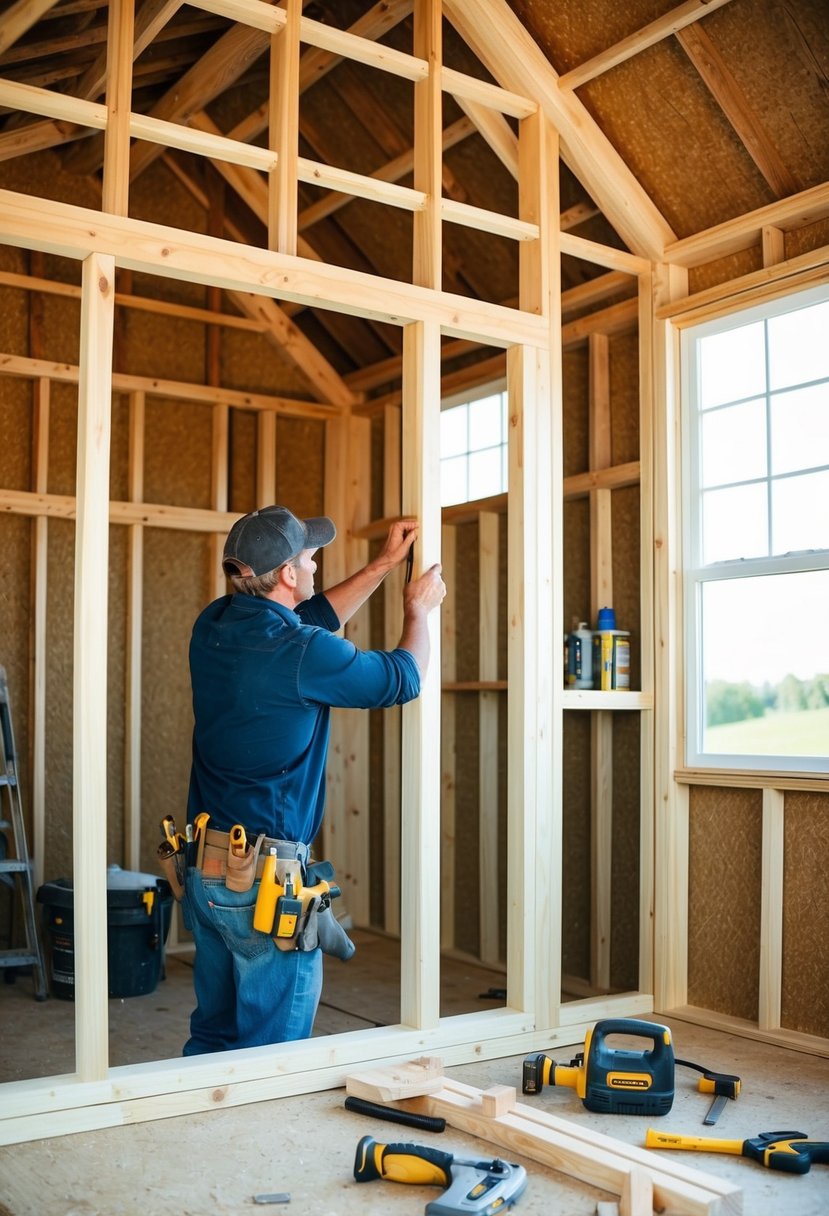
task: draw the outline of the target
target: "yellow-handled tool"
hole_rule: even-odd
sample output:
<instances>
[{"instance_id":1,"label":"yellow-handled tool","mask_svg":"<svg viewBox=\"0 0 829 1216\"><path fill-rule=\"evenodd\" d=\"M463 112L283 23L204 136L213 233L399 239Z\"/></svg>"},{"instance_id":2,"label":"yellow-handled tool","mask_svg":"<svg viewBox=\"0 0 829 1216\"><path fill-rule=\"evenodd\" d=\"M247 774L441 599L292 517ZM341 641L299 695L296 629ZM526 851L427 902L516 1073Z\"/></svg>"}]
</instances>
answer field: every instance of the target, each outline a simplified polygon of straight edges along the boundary
<instances>
[{"instance_id":1,"label":"yellow-handled tool","mask_svg":"<svg viewBox=\"0 0 829 1216\"><path fill-rule=\"evenodd\" d=\"M760 1133L757 1137L743 1140L735 1139L730 1140L673 1134L649 1128L646 1134L645 1146L649 1148L670 1148L697 1151L717 1152L745 1156L758 1162L766 1168L804 1175L809 1171L812 1161L829 1164L829 1143L809 1140L806 1133L795 1131L777 1131Z\"/></svg>"},{"instance_id":2,"label":"yellow-handled tool","mask_svg":"<svg viewBox=\"0 0 829 1216\"><path fill-rule=\"evenodd\" d=\"M357 1182L368 1182L380 1179L416 1185L436 1185L446 1188L440 1198L427 1204L425 1210L426 1216L458 1216L462 1213L472 1216L493 1216L504 1213L522 1195L527 1183L526 1171L522 1166L499 1159L481 1160L464 1159L442 1150L410 1143L380 1144L370 1136L364 1136L358 1143L354 1165L354 1177Z\"/></svg>"}]
</instances>

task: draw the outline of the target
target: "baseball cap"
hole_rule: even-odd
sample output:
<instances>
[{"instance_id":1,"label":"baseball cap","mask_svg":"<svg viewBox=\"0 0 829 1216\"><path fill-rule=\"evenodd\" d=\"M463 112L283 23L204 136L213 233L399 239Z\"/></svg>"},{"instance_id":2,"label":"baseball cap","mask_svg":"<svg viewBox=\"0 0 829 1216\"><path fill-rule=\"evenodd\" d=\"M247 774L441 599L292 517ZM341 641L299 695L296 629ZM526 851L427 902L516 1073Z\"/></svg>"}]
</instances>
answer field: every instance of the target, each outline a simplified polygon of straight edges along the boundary
<instances>
[{"instance_id":1,"label":"baseball cap","mask_svg":"<svg viewBox=\"0 0 829 1216\"><path fill-rule=\"evenodd\" d=\"M229 532L224 548L222 566L225 574L246 577L263 575L291 560L305 549L317 549L330 543L336 537L336 527L329 517L317 517L301 520L284 506L274 505L250 513L237 520Z\"/></svg>"}]
</instances>

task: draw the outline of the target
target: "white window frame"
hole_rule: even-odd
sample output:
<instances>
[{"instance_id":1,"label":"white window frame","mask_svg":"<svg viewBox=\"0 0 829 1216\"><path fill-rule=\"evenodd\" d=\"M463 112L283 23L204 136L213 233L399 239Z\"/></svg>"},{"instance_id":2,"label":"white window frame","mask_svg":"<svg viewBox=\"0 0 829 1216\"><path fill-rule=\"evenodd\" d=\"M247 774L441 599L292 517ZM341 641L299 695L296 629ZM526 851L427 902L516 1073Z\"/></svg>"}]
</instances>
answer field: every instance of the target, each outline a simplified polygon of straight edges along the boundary
<instances>
[{"instance_id":1,"label":"white window frame","mask_svg":"<svg viewBox=\"0 0 829 1216\"><path fill-rule=\"evenodd\" d=\"M471 405L480 400L499 394L504 395L507 391L507 381L505 376L500 378L443 398L441 402L441 412L447 411L456 407L464 405ZM507 423L504 430L502 446L502 468L505 456L508 460L508 450L509 436ZM467 502L483 501L477 498L467 498L451 504L444 504L451 506L460 506ZM507 488L508 476L504 476L503 480L505 484L502 489L487 497L493 497L500 493L505 493ZM467 461L471 453L469 448L465 454ZM440 458L442 467L444 457L442 451Z\"/></svg>"},{"instance_id":2,"label":"white window frame","mask_svg":"<svg viewBox=\"0 0 829 1216\"><path fill-rule=\"evenodd\" d=\"M829 282L816 288L802 289L761 304L744 306L723 316L683 328L680 335L680 375L682 416L684 665L685 673L685 765L692 769L743 770L753 772L829 773L829 756L790 756L746 755L705 752L702 747L705 704L703 690L702 619L702 590L705 584L715 581L829 569L829 549L760 558L717 562L704 566L701 559L702 509L699 445L701 412L697 409L698 371L696 340L828 300ZM766 405L772 395L766 383Z\"/></svg>"}]
</instances>

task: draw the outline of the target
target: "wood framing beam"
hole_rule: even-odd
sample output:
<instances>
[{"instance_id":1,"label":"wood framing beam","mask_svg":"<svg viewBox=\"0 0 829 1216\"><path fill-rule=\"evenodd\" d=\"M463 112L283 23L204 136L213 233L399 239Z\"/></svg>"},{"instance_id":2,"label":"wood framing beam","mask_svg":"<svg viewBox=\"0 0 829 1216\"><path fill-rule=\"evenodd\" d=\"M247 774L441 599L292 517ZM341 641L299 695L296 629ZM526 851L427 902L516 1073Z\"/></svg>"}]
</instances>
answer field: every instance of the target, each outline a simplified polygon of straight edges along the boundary
<instances>
[{"instance_id":1,"label":"wood framing beam","mask_svg":"<svg viewBox=\"0 0 829 1216\"><path fill-rule=\"evenodd\" d=\"M158 34L171 19L181 6L183 0L145 0L135 15L132 57L133 63L155 39ZM106 86L108 73L107 52L105 48L87 69L81 78L75 91L79 97L94 100L103 92Z\"/></svg>"},{"instance_id":2,"label":"wood framing beam","mask_svg":"<svg viewBox=\"0 0 829 1216\"><path fill-rule=\"evenodd\" d=\"M557 74L517 17L502 0L479 0L473 7L463 0L445 0L444 8L446 16L500 84L524 96L536 99L560 136L563 158L588 191L625 242L635 253L651 258L661 257L664 246L675 238L672 230L621 158L573 93L559 90Z\"/></svg>"},{"instance_id":3,"label":"wood framing beam","mask_svg":"<svg viewBox=\"0 0 829 1216\"><path fill-rule=\"evenodd\" d=\"M126 393L141 392L149 396L185 401L196 404L216 405L224 403L244 410L260 412L264 411L283 416L327 420L338 417L342 411L342 407L297 399L252 393L216 386L205 385L123 373L114 373L112 379L113 391ZM22 356L0 353L0 373L34 379L40 378L63 383L78 383L79 370L76 365L33 359Z\"/></svg>"},{"instance_id":4,"label":"wood framing beam","mask_svg":"<svg viewBox=\"0 0 829 1216\"><path fill-rule=\"evenodd\" d=\"M92 253L84 260L78 399L77 479L74 602L73 795L73 870L76 893L74 911L76 954L75 1016L76 1072L85 1081L102 1080L108 1068L107 952L95 948L107 918L106 875L106 840L107 758L100 742L107 730L108 520L111 417L111 378L115 264L113 256Z\"/></svg>"},{"instance_id":5,"label":"wood framing beam","mask_svg":"<svg viewBox=\"0 0 829 1216\"><path fill-rule=\"evenodd\" d=\"M0 56L34 25L44 13L54 6L57 0L16 0L4 14L0 28Z\"/></svg>"},{"instance_id":6,"label":"wood framing beam","mask_svg":"<svg viewBox=\"0 0 829 1216\"><path fill-rule=\"evenodd\" d=\"M682 4L558 78L559 88L573 90L680 30L726 4L731 0L686 0Z\"/></svg>"},{"instance_id":7,"label":"wood framing beam","mask_svg":"<svg viewBox=\"0 0 829 1216\"><path fill-rule=\"evenodd\" d=\"M760 119L713 40L700 25L677 31L677 38L717 103L721 108L762 175L777 197L786 197L800 191L800 184L783 160Z\"/></svg>"},{"instance_id":8,"label":"wood framing beam","mask_svg":"<svg viewBox=\"0 0 829 1216\"><path fill-rule=\"evenodd\" d=\"M672 265L691 268L761 244L764 227L773 226L785 232L815 223L829 216L829 182L817 186L790 197L757 209L686 238L670 243L665 250L665 261Z\"/></svg>"},{"instance_id":9,"label":"wood framing beam","mask_svg":"<svg viewBox=\"0 0 829 1216\"><path fill-rule=\"evenodd\" d=\"M402 707L401 857L418 861L403 866L401 877L401 976L400 1023L425 1030L438 1026L440 1019L440 942L439 903L435 883L440 873L440 765L435 761L440 753L440 650L439 613L430 613L428 623L431 654L427 671L422 679L421 696ZM418 323L405 328L402 418L402 506L404 514L420 520L417 560L422 571L439 561L441 536L439 427L440 333L434 323Z\"/></svg>"}]
</instances>

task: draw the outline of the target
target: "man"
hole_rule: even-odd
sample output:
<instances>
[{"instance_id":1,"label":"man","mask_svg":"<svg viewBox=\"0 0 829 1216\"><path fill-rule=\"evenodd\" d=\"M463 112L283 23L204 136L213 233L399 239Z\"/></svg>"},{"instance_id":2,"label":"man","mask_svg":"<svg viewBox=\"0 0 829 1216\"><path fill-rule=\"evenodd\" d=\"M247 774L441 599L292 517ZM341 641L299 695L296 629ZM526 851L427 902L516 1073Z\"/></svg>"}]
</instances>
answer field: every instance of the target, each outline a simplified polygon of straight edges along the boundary
<instances>
[{"instance_id":1,"label":"man","mask_svg":"<svg viewBox=\"0 0 829 1216\"><path fill-rule=\"evenodd\" d=\"M330 706L378 708L415 699L429 660L428 616L447 593L438 564L404 587L403 628L398 647L391 651L362 651L335 633L407 556L419 529L411 518L393 523L381 552L361 570L324 594L314 594L315 551L333 541L337 529L327 516L303 520L277 504L245 516L235 523L224 546L223 565L235 592L210 604L196 620L189 649L195 723L188 814L190 824L206 813L211 818L199 834L201 866L188 865L183 903L185 921L195 940L194 988L197 1002L183 1054L187 1055L310 1037L321 989L322 960L313 935L284 939L254 929L253 920L265 854L274 848L279 861L301 865L304 880L309 849L323 821ZM337 929L329 911L326 924Z\"/></svg>"}]
</instances>

